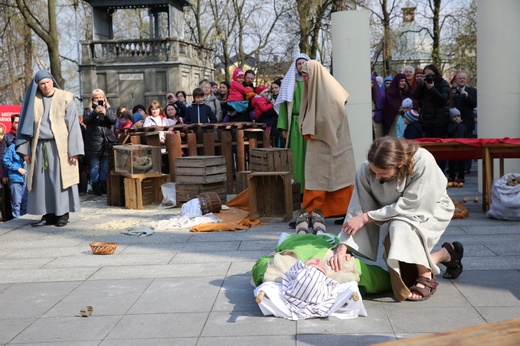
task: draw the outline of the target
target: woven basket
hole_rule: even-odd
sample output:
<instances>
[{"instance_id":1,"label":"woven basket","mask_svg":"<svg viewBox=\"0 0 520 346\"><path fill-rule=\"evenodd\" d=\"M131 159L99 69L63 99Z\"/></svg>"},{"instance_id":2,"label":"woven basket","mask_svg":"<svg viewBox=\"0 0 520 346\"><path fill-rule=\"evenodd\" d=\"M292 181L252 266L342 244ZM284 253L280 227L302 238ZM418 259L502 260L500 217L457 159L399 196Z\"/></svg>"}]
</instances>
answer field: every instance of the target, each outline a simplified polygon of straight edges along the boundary
<instances>
[{"instance_id":1,"label":"woven basket","mask_svg":"<svg viewBox=\"0 0 520 346\"><path fill-rule=\"evenodd\" d=\"M93 253L99 255L108 255L113 254L118 245L117 243L103 242L94 242L89 244L91 248Z\"/></svg>"},{"instance_id":2,"label":"woven basket","mask_svg":"<svg viewBox=\"0 0 520 346\"><path fill-rule=\"evenodd\" d=\"M203 215L209 213L216 213L220 212L221 208L221 202L220 198L217 193L213 192L203 192L198 195L199 203L200 201L201 210Z\"/></svg>"}]
</instances>

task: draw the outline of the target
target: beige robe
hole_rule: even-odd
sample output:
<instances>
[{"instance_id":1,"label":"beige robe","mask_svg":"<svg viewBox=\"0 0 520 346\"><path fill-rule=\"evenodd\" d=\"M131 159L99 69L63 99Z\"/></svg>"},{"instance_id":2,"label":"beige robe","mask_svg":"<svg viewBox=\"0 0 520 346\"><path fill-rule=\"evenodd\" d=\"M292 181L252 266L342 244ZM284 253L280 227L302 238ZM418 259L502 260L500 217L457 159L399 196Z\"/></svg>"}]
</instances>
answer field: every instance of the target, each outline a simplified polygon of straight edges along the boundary
<instances>
[{"instance_id":1,"label":"beige robe","mask_svg":"<svg viewBox=\"0 0 520 346\"><path fill-rule=\"evenodd\" d=\"M66 110L70 103L74 102L74 94L60 89L55 89L49 114L49 118L51 122L51 127L58 150L58 154L60 161L62 189L66 189L79 183L79 175L78 162L69 162L68 146L69 136L67 125L64 119ZM31 142L31 157L35 158L36 148L38 144L39 131L42 118L44 112L42 94L37 92L34 104L34 136ZM29 164L28 168L27 187L31 192L34 173L34 164Z\"/></svg>"},{"instance_id":2,"label":"beige robe","mask_svg":"<svg viewBox=\"0 0 520 346\"><path fill-rule=\"evenodd\" d=\"M399 263L419 264L431 269L434 275L441 273L438 266L434 263L430 255L433 248L439 240L451 220L454 210L454 204L446 192L447 179L438 166L433 156L424 149L420 148L414 155L415 164L413 174L402 181L392 180L381 184L369 167L369 163L365 162L360 168L357 173L352 197L345 220L363 213L367 211L369 217L377 221L365 225L352 236L348 236L342 231L339 236L341 242L345 243L350 251L375 261L377 257L380 233L385 243L385 257L392 280L392 286L397 299L403 301L409 294L408 288L416 278L412 274L404 276L404 266Z\"/></svg>"},{"instance_id":3,"label":"beige robe","mask_svg":"<svg viewBox=\"0 0 520 346\"><path fill-rule=\"evenodd\" d=\"M353 184L355 175L355 167L353 151L345 105L349 95L330 73L318 62L314 60L309 60L304 64L302 72L308 73L309 81L305 84L300 111L300 127L302 135L311 137L308 141L305 162L305 189L331 192L344 188Z\"/></svg>"}]
</instances>

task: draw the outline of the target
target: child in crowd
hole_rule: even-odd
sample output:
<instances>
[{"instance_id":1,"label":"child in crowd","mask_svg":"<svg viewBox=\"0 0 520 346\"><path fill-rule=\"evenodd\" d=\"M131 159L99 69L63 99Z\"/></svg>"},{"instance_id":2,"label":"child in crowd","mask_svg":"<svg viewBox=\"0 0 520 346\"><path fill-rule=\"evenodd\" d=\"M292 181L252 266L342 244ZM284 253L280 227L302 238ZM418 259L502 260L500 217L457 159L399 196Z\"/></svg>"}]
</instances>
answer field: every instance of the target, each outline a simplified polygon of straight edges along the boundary
<instances>
[{"instance_id":1,"label":"child in crowd","mask_svg":"<svg viewBox=\"0 0 520 346\"><path fill-rule=\"evenodd\" d=\"M449 160L448 181L448 187L450 187L450 182L452 187L463 187L465 175L465 160ZM456 108L450 108L450 121L448 125L448 138L465 138L467 131L466 127L462 124L462 120L460 111Z\"/></svg>"},{"instance_id":2,"label":"child in crowd","mask_svg":"<svg viewBox=\"0 0 520 346\"><path fill-rule=\"evenodd\" d=\"M132 112L129 110L125 110L121 112L121 115L119 121L118 119L117 128L120 129L126 129L131 128L133 124L132 119Z\"/></svg>"},{"instance_id":3,"label":"child in crowd","mask_svg":"<svg viewBox=\"0 0 520 346\"><path fill-rule=\"evenodd\" d=\"M278 133L276 128L278 117L278 115L274 109L274 104L270 98L269 88L265 85L258 85L256 88L258 94L251 100L251 104L254 110L254 121L264 123L266 124L266 132L273 146L277 146Z\"/></svg>"},{"instance_id":4,"label":"child in crowd","mask_svg":"<svg viewBox=\"0 0 520 346\"><path fill-rule=\"evenodd\" d=\"M269 98L269 89L267 86L260 84L256 88L258 94L251 100L251 104L254 109L254 118L255 122L267 123L266 131L271 131L276 124L277 120L277 114L274 110L274 107Z\"/></svg>"},{"instance_id":5,"label":"child in crowd","mask_svg":"<svg viewBox=\"0 0 520 346\"><path fill-rule=\"evenodd\" d=\"M228 116L224 117L224 122L229 121L250 121L249 117L246 113L250 103L246 99L246 95L252 91L252 87L244 87L243 83L245 78L245 74L240 68L236 68L233 73L232 80L230 84L230 88L229 93L227 100L228 110ZM236 115L237 113L242 114L243 116Z\"/></svg>"},{"instance_id":6,"label":"child in crowd","mask_svg":"<svg viewBox=\"0 0 520 346\"><path fill-rule=\"evenodd\" d=\"M395 130L395 134L392 134L399 138L403 138L406 125L404 121L403 115L408 111L412 109L413 109L413 101L409 98L407 98L402 101L401 109L400 107L399 111L399 115L397 116Z\"/></svg>"},{"instance_id":7,"label":"child in crowd","mask_svg":"<svg viewBox=\"0 0 520 346\"><path fill-rule=\"evenodd\" d=\"M192 104L187 108L186 115L184 118L184 124L201 123L216 123L217 121L216 117L211 108L211 107L204 103L204 91L200 88L195 88L193 91L193 96L194 100Z\"/></svg>"},{"instance_id":8,"label":"child in crowd","mask_svg":"<svg viewBox=\"0 0 520 346\"><path fill-rule=\"evenodd\" d=\"M422 138L422 129L419 122L419 114L415 110L411 109L406 111L403 116L406 126L403 137L406 139L413 139Z\"/></svg>"},{"instance_id":9,"label":"child in crowd","mask_svg":"<svg viewBox=\"0 0 520 346\"><path fill-rule=\"evenodd\" d=\"M27 209L28 191L26 183L27 166L22 157L16 152L15 146L15 142L13 139L13 143L9 146L3 160L4 167L6 167L8 171L9 185L11 193L11 200L12 214L13 218L17 218L27 213Z\"/></svg>"}]
</instances>

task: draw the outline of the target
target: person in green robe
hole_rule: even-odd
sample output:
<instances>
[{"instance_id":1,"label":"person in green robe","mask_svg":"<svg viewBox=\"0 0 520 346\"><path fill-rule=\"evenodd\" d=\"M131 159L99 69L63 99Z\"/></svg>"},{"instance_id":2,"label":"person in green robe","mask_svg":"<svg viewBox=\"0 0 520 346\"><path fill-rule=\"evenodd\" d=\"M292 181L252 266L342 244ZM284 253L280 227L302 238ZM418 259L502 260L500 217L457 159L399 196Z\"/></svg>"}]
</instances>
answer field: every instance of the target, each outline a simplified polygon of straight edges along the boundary
<instances>
[{"instance_id":1,"label":"person in green robe","mask_svg":"<svg viewBox=\"0 0 520 346\"><path fill-rule=\"evenodd\" d=\"M300 53L294 60L282 81L280 92L273 107L278 114L278 120L277 127L286 143L286 147L290 148L293 156L293 175L294 181L301 184L301 191L302 193L305 185L305 163L306 143L301 134L299 127L299 115L302 96L304 85L301 72L304 62L311 60L306 54Z\"/></svg>"}]
</instances>

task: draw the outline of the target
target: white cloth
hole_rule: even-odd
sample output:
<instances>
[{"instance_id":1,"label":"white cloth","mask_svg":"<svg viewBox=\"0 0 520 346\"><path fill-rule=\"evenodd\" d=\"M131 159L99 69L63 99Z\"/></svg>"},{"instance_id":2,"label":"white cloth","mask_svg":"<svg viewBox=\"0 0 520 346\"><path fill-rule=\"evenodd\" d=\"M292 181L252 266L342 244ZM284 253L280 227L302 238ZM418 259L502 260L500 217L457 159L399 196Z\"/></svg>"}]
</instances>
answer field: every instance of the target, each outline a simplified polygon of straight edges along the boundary
<instances>
[{"instance_id":1,"label":"white cloth","mask_svg":"<svg viewBox=\"0 0 520 346\"><path fill-rule=\"evenodd\" d=\"M274 108L277 113L279 113L280 105L284 102L293 103L294 93L295 87L296 75L298 75L298 71L296 66L296 62L300 59L310 60L310 57L303 53L299 53L292 63L282 81L279 94L274 105Z\"/></svg>"},{"instance_id":2,"label":"white cloth","mask_svg":"<svg viewBox=\"0 0 520 346\"><path fill-rule=\"evenodd\" d=\"M327 312L325 316L332 316L341 319L347 319L356 318L359 316L367 316L367 312L365 308L356 282L349 282L338 285L338 293L335 302ZM291 320L296 320L301 319L286 306L287 302L284 298L282 284L274 282L264 282L254 290L255 297L259 295L260 291L264 291L265 295L258 305L264 315L269 316L271 315ZM359 299L357 300L352 299L356 294Z\"/></svg>"},{"instance_id":3,"label":"white cloth","mask_svg":"<svg viewBox=\"0 0 520 346\"><path fill-rule=\"evenodd\" d=\"M172 229L188 229L195 226L204 224L213 223L219 223L223 221L210 213L203 216L190 217L186 216L179 216L165 220L158 221L153 227L158 231L162 231Z\"/></svg>"},{"instance_id":4,"label":"white cloth","mask_svg":"<svg viewBox=\"0 0 520 346\"><path fill-rule=\"evenodd\" d=\"M338 282L325 276L325 274L315 267L305 265L302 261L298 260L284 275L282 279L283 294L288 306L290 310L300 318L322 317L326 317L328 312L334 303L337 296L337 290Z\"/></svg>"}]
</instances>

